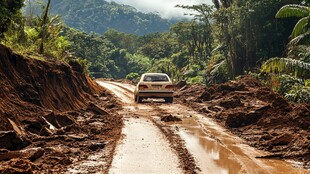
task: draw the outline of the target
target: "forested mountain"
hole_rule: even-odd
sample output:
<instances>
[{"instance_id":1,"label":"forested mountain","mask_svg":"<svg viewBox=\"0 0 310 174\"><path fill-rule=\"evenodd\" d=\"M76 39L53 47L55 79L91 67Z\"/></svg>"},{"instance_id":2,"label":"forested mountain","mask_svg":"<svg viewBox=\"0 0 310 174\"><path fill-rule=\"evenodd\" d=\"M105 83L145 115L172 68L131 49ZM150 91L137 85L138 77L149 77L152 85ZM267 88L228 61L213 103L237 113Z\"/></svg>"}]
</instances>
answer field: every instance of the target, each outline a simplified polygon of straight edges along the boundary
<instances>
[{"instance_id":1,"label":"forested mountain","mask_svg":"<svg viewBox=\"0 0 310 174\"><path fill-rule=\"evenodd\" d=\"M147 14L137 11L134 7L126 5L122 5L114 2L107 2L104 0L53 0L51 3L51 13L60 15L66 24L70 26L84 31L88 33L93 32L100 34L102 34L107 30L112 28L122 32L135 34L140 35L156 32L168 31L171 24L167 19L162 19L159 15L152 13Z\"/></svg>"}]
</instances>

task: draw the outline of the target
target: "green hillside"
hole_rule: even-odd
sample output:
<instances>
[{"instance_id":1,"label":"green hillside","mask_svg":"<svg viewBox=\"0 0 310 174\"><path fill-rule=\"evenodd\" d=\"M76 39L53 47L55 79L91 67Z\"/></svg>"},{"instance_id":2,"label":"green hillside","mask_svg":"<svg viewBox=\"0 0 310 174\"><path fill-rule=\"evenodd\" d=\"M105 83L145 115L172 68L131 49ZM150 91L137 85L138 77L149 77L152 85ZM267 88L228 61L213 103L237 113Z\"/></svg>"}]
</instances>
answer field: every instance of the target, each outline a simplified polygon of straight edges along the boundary
<instances>
[{"instance_id":1,"label":"green hillside","mask_svg":"<svg viewBox=\"0 0 310 174\"><path fill-rule=\"evenodd\" d=\"M59 14L67 25L84 31L89 33L93 32L101 34L108 30L112 28L122 32L135 34L142 35L155 32L159 32L168 31L171 24L168 20L162 19L159 15L152 13L146 14L138 11L134 8L130 6L126 5L122 5L114 2L107 2L103 0L54 0L52 3L51 13L55 14Z\"/></svg>"}]
</instances>

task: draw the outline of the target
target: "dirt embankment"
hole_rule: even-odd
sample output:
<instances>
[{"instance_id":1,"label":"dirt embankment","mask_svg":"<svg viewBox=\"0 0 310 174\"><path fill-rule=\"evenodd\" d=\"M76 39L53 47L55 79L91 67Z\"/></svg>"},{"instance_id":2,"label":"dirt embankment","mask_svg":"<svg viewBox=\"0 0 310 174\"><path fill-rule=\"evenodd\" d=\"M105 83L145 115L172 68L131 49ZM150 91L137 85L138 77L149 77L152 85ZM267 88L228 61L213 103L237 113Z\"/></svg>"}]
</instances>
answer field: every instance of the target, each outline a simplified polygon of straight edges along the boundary
<instances>
[{"instance_id":1,"label":"dirt embankment","mask_svg":"<svg viewBox=\"0 0 310 174\"><path fill-rule=\"evenodd\" d=\"M249 76L245 76L239 79L222 84L215 85L209 88L197 85L184 87L177 95L182 101L211 117L230 130L235 134L243 138L251 145L259 149L271 152L270 157L274 157L297 160L303 162L304 168L309 168L310 164L310 105L306 104L294 104L290 103L282 97L274 92L259 81Z\"/></svg>"},{"instance_id":2,"label":"dirt embankment","mask_svg":"<svg viewBox=\"0 0 310 174\"><path fill-rule=\"evenodd\" d=\"M87 157L91 153L103 148L110 143L113 143L120 135L120 128L122 124L120 117L112 112L116 105L111 96L84 74L83 69L78 63L74 62L67 64L42 61L23 57L14 53L9 49L0 45L0 157L0 173L10 173L19 172L38 173L61 172L65 171L68 166Z\"/></svg>"}]
</instances>

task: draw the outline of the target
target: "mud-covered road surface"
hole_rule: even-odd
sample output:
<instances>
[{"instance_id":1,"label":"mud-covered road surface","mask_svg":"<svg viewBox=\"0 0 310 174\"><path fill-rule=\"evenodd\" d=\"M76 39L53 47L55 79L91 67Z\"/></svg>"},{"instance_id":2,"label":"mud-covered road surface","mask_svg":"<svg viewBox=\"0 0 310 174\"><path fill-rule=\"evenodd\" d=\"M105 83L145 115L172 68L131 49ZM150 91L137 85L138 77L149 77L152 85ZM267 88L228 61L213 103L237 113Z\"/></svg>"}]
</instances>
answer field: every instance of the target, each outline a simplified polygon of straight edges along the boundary
<instances>
[{"instance_id":1,"label":"mud-covered road surface","mask_svg":"<svg viewBox=\"0 0 310 174\"><path fill-rule=\"evenodd\" d=\"M133 98L134 85L108 81L96 81L102 86L113 93L117 97L123 108L117 112L123 116L125 125L122 132L123 136L119 141L114 154L108 173L194 173L208 173L223 174L246 173L265 173L269 174L278 173L310 173L310 171L300 168L293 167L292 163L281 160L273 159L259 158L257 157L268 156L267 152L260 151L250 146L242 139L236 136L218 124L210 118L178 102L173 104L167 104L162 100L148 100L141 104L134 103Z\"/></svg>"}]
</instances>

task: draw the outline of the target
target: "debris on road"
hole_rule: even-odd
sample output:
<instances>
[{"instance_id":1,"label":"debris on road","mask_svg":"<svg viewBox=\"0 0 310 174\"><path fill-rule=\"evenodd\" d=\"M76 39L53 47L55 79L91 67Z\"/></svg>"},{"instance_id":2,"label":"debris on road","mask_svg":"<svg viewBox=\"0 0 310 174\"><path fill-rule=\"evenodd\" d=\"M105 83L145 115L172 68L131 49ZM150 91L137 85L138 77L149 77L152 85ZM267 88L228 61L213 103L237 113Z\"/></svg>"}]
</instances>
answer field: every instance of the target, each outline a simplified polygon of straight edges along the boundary
<instances>
[{"instance_id":1,"label":"debris on road","mask_svg":"<svg viewBox=\"0 0 310 174\"><path fill-rule=\"evenodd\" d=\"M235 134L243 138L251 145L259 149L268 151L281 158L297 160L303 162L305 168L310 168L310 104L298 104L290 103L285 99L264 85L258 80L250 76L244 76L239 79L222 84L217 84L207 88L201 85L189 86L177 94L180 102L185 102L196 110L202 112L207 116L215 119L220 124L231 130Z\"/></svg>"},{"instance_id":2,"label":"debris on road","mask_svg":"<svg viewBox=\"0 0 310 174\"><path fill-rule=\"evenodd\" d=\"M182 119L178 117L170 115L166 115L168 116L163 116L161 119L161 121L168 122L173 122L182 121Z\"/></svg>"}]
</instances>

